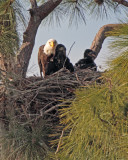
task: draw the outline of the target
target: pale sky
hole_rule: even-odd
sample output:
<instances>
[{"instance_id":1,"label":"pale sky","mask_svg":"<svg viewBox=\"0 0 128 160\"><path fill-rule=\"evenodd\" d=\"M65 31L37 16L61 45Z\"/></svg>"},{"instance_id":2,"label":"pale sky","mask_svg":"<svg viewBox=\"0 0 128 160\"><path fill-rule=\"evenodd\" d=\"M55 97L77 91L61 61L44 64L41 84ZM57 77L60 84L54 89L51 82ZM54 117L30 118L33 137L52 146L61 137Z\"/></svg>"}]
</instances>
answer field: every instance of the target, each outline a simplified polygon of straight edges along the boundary
<instances>
[{"instance_id":1,"label":"pale sky","mask_svg":"<svg viewBox=\"0 0 128 160\"><path fill-rule=\"evenodd\" d=\"M68 57L69 57L71 62L74 64L80 59L83 57L84 50L90 48L92 42L96 34L100 28L101 27L106 24L111 24L118 23L119 21L115 15L113 15L113 18L101 20L96 20L93 18L87 17L87 23L86 25L84 24L79 25L78 28L75 26L68 27L68 26L67 22L65 22L59 27L54 26L54 27L49 26L51 27L40 25L40 26L37 33L35 44L31 58L28 70L28 75L39 75L39 69L37 59L38 51L39 47L47 42L47 40L52 38L57 40L58 43L61 43L65 45L67 49L67 55L68 53L70 48L74 41L75 43ZM108 47L107 48L108 42L108 38L107 38L104 43L102 48L96 60L95 61L98 67L100 65L104 70L105 65L104 63L110 55ZM118 16L120 17L123 15L121 14Z\"/></svg>"}]
</instances>

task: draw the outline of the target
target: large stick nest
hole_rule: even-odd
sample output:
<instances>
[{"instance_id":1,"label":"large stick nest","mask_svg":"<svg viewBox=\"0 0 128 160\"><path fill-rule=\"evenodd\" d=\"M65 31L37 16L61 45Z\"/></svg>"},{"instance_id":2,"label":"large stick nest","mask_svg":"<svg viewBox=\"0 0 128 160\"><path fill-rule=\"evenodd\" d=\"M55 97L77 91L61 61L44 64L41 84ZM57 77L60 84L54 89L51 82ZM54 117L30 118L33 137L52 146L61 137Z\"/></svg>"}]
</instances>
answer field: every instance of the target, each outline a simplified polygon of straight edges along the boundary
<instances>
[{"instance_id":1,"label":"large stick nest","mask_svg":"<svg viewBox=\"0 0 128 160\"><path fill-rule=\"evenodd\" d=\"M5 86L4 91L1 91L1 102L0 113L1 119L4 119L5 115L11 114L15 114L13 116L22 122L26 122L26 120L30 122L34 122L38 120L40 118L45 115L47 115L47 116L53 112L57 114L58 107L63 106L68 104L69 105L71 101L75 98L75 89L81 86L86 86L99 81L100 73L92 70L90 69L76 69L74 73L70 73L69 71L64 68L59 71L49 76L42 80L41 79L40 77L31 77L24 79L20 79L6 83Z\"/></svg>"}]
</instances>

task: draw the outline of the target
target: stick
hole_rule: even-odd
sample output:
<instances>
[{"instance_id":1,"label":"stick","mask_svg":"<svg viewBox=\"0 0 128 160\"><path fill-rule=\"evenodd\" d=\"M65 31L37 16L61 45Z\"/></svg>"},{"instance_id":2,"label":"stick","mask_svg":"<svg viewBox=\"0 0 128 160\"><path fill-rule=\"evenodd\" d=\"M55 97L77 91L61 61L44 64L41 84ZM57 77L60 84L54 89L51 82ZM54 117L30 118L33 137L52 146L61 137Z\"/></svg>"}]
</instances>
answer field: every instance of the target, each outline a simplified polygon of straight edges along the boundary
<instances>
[{"instance_id":1,"label":"stick","mask_svg":"<svg viewBox=\"0 0 128 160\"><path fill-rule=\"evenodd\" d=\"M69 56L70 53L73 46L74 46L75 42L76 41L74 41L70 48L66 58L64 62L63 67L64 67L66 61L68 56Z\"/></svg>"},{"instance_id":2,"label":"stick","mask_svg":"<svg viewBox=\"0 0 128 160\"><path fill-rule=\"evenodd\" d=\"M75 41L74 41L70 48L68 53L67 56L68 57L69 53L70 55L71 50L73 47L75 43Z\"/></svg>"},{"instance_id":3,"label":"stick","mask_svg":"<svg viewBox=\"0 0 128 160\"><path fill-rule=\"evenodd\" d=\"M55 153L56 155L59 150L61 143L64 132L64 129L63 129L60 137L57 149Z\"/></svg>"}]
</instances>

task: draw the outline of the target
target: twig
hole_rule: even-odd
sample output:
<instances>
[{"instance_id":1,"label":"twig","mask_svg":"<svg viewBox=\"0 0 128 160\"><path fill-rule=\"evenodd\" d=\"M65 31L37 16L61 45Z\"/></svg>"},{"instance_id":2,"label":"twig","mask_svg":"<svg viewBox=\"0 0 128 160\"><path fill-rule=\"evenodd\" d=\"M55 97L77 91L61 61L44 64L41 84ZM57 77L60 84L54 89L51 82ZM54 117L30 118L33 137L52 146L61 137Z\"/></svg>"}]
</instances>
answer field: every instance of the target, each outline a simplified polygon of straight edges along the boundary
<instances>
[{"instance_id":1,"label":"twig","mask_svg":"<svg viewBox=\"0 0 128 160\"><path fill-rule=\"evenodd\" d=\"M75 73L76 78L79 83L80 81L78 77L77 73Z\"/></svg>"},{"instance_id":2,"label":"twig","mask_svg":"<svg viewBox=\"0 0 128 160\"><path fill-rule=\"evenodd\" d=\"M29 115L28 115L26 110L24 106L22 104L21 107L27 119L30 120Z\"/></svg>"},{"instance_id":3,"label":"twig","mask_svg":"<svg viewBox=\"0 0 128 160\"><path fill-rule=\"evenodd\" d=\"M70 48L66 58L64 62L63 67L64 68L66 61L71 51L71 50L75 43L75 41L74 41Z\"/></svg>"},{"instance_id":4,"label":"twig","mask_svg":"<svg viewBox=\"0 0 128 160\"><path fill-rule=\"evenodd\" d=\"M26 110L24 106L22 104L21 107L28 121L30 121L30 119L29 115L28 115ZM32 124L31 123L31 127L34 131L34 128Z\"/></svg>"},{"instance_id":5,"label":"twig","mask_svg":"<svg viewBox=\"0 0 128 160\"><path fill-rule=\"evenodd\" d=\"M60 137L57 149L55 153L56 155L58 153L62 140L63 135L64 133L64 129L63 129Z\"/></svg>"},{"instance_id":6,"label":"twig","mask_svg":"<svg viewBox=\"0 0 128 160\"><path fill-rule=\"evenodd\" d=\"M75 41L74 41L70 48L68 53L67 56L70 54L71 50L73 47L75 43Z\"/></svg>"},{"instance_id":7,"label":"twig","mask_svg":"<svg viewBox=\"0 0 128 160\"><path fill-rule=\"evenodd\" d=\"M64 102L62 103L61 103L52 107L44 112L44 114L46 114L56 109L56 108L61 106L65 104L65 102Z\"/></svg>"}]
</instances>

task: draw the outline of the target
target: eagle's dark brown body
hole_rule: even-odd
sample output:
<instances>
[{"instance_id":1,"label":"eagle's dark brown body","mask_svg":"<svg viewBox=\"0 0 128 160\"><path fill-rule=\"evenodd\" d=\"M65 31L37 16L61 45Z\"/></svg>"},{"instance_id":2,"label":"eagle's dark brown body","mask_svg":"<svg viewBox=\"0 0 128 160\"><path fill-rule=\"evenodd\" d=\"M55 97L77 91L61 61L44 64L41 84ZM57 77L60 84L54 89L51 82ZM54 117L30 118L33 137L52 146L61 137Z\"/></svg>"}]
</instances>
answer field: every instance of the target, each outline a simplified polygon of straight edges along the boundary
<instances>
[{"instance_id":1,"label":"eagle's dark brown body","mask_svg":"<svg viewBox=\"0 0 128 160\"><path fill-rule=\"evenodd\" d=\"M50 55L46 55L44 52L44 46L46 45L41 45L43 46L40 46L38 54L38 63L40 70L40 74L42 78L42 71L43 73L44 78L46 74L46 69L48 65L48 62L49 64L50 60L53 56L52 54Z\"/></svg>"},{"instance_id":2,"label":"eagle's dark brown body","mask_svg":"<svg viewBox=\"0 0 128 160\"><path fill-rule=\"evenodd\" d=\"M57 45L57 41L54 39L49 39L46 43L45 45L40 46L38 54L38 63L40 71L41 78L42 76L42 71L43 73L43 77L46 77L44 76L49 75L49 66L51 67L52 69L51 63L50 64L48 63L53 61L53 58L55 54L55 50Z\"/></svg>"}]
</instances>

